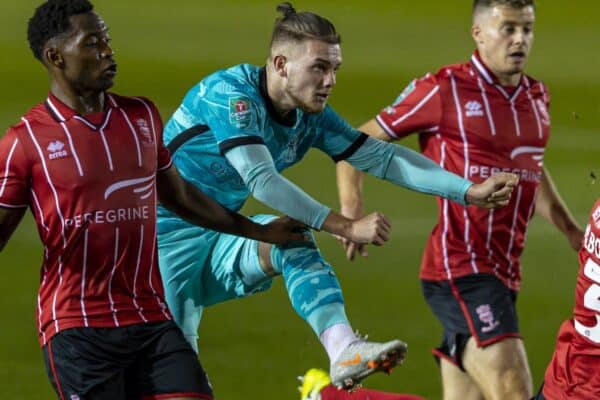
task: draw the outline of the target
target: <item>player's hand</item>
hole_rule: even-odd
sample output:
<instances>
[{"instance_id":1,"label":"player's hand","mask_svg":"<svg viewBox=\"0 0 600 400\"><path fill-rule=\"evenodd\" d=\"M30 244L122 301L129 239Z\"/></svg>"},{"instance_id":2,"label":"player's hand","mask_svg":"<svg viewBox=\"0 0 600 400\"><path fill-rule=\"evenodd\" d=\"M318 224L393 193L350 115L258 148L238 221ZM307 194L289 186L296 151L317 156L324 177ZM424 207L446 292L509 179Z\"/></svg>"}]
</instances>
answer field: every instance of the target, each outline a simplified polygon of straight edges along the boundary
<instances>
[{"instance_id":1,"label":"player's hand","mask_svg":"<svg viewBox=\"0 0 600 400\"><path fill-rule=\"evenodd\" d=\"M305 224L286 216L278 218L263 226L263 236L261 241L274 244L282 244L295 241L310 241L309 230L310 228Z\"/></svg>"},{"instance_id":2,"label":"player's hand","mask_svg":"<svg viewBox=\"0 0 600 400\"><path fill-rule=\"evenodd\" d=\"M345 254L348 260L352 262L355 258L356 254L358 254L363 257L368 257L367 244L361 243L356 243L349 240L341 236L337 235L333 235L336 240L341 244L344 249ZM341 206L340 214L347 218L355 220L356 219L360 219L362 216L362 207L358 206L347 207Z\"/></svg>"},{"instance_id":3,"label":"player's hand","mask_svg":"<svg viewBox=\"0 0 600 400\"><path fill-rule=\"evenodd\" d=\"M347 236L345 238L351 242L358 244L364 244L371 243L379 246L382 245L389 240L391 231L391 222L381 213L375 212L353 221Z\"/></svg>"},{"instance_id":4,"label":"player's hand","mask_svg":"<svg viewBox=\"0 0 600 400\"><path fill-rule=\"evenodd\" d=\"M500 172L490 177L481 183L472 185L468 190L466 196L467 204L474 205L484 208L496 208L505 206L509 203L512 193L518 184L519 180L517 175L510 173Z\"/></svg>"}]
</instances>

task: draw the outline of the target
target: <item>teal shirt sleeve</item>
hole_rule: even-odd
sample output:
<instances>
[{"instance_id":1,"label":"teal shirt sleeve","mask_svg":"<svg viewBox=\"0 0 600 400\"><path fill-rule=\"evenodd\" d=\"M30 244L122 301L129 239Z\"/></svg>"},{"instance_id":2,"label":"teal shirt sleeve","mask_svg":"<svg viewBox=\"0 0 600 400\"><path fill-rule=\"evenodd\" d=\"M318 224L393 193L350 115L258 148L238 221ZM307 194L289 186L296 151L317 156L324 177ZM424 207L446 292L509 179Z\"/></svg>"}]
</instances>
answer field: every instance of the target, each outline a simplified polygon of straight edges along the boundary
<instances>
[{"instance_id":1,"label":"teal shirt sleeve","mask_svg":"<svg viewBox=\"0 0 600 400\"><path fill-rule=\"evenodd\" d=\"M270 153L265 145L250 145L236 146L225 153L226 158L239 174L249 190L255 198L270 207L279 211L316 229L320 229L331 210L308 195L297 186L281 175L276 169Z\"/></svg>"},{"instance_id":2,"label":"teal shirt sleeve","mask_svg":"<svg viewBox=\"0 0 600 400\"><path fill-rule=\"evenodd\" d=\"M325 109L315 120L316 129L319 133L313 145L327 154L336 162L343 160L350 156L366 139L366 135L351 126L330 107L328 105Z\"/></svg>"},{"instance_id":3,"label":"teal shirt sleeve","mask_svg":"<svg viewBox=\"0 0 600 400\"><path fill-rule=\"evenodd\" d=\"M204 117L214 135L220 150L223 154L233 147L246 144L259 144L264 143L262 135L263 130L262 121L264 117L264 111L257 93L250 87L245 87L241 84L220 76L202 83L199 89L197 104L199 111Z\"/></svg>"},{"instance_id":4,"label":"teal shirt sleeve","mask_svg":"<svg viewBox=\"0 0 600 400\"><path fill-rule=\"evenodd\" d=\"M389 143L368 137L362 145L345 160L358 169L378 177L418 192L440 196L454 201L466 206L466 192L473 183L455 174L445 170L428 158L410 149L400 145Z\"/></svg>"}]
</instances>

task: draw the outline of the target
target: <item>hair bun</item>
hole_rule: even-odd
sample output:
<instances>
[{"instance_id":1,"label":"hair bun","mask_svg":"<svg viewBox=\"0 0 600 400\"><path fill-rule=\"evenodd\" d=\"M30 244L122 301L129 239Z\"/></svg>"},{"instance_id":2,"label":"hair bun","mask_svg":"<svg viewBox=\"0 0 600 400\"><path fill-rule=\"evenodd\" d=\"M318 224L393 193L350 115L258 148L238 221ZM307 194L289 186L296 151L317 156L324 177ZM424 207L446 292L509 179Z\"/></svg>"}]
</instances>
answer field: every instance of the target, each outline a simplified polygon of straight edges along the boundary
<instances>
[{"instance_id":1,"label":"hair bun","mask_svg":"<svg viewBox=\"0 0 600 400\"><path fill-rule=\"evenodd\" d=\"M290 2L284 2L280 4L279 4L276 9L277 11L282 13L285 19L292 15L296 14L296 11Z\"/></svg>"}]
</instances>

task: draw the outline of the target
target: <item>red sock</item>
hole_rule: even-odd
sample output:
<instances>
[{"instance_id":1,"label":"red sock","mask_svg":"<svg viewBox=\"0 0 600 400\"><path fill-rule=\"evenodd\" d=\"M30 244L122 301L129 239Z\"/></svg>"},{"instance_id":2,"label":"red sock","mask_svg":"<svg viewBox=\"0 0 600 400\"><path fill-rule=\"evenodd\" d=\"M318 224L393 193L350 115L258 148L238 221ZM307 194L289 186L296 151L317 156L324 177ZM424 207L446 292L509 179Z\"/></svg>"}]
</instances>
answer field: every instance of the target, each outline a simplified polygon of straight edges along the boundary
<instances>
[{"instance_id":1,"label":"red sock","mask_svg":"<svg viewBox=\"0 0 600 400\"><path fill-rule=\"evenodd\" d=\"M321 394L322 400L426 400L423 398L418 396L412 395L392 393L366 389L359 389L352 392L337 389L336 387L330 384L321 390Z\"/></svg>"}]
</instances>

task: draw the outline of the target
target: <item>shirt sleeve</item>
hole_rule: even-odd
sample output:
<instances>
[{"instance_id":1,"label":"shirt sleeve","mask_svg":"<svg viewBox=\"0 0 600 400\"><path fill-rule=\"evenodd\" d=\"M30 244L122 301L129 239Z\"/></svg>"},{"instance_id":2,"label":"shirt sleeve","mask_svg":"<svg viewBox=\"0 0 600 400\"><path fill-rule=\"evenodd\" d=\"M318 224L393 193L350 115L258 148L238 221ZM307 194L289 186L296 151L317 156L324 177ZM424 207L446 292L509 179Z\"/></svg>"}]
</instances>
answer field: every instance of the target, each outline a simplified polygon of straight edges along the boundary
<instances>
[{"instance_id":1,"label":"shirt sleeve","mask_svg":"<svg viewBox=\"0 0 600 400\"><path fill-rule=\"evenodd\" d=\"M425 77L414 80L409 84L393 103L380 112L375 118L388 135L395 139L401 138L413 133L419 132L436 131L439 126L442 114L442 104L439 92L439 83L436 76L428 73Z\"/></svg>"},{"instance_id":2,"label":"shirt sleeve","mask_svg":"<svg viewBox=\"0 0 600 400\"><path fill-rule=\"evenodd\" d=\"M255 198L270 207L301 221L314 228L320 229L331 210L312 198L300 188L284 177L276 169L272 157L265 145L251 145L237 146L226 153L226 158L240 175L249 190Z\"/></svg>"},{"instance_id":3,"label":"shirt sleeve","mask_svg":"<svg viewBox=\"0 0 600 400\"><path fill-rule=\"evenodd\" d=\"M352 155L365 141L367 136L351 126L330 107L328 105L317 119L317 129L319 133L313 146L319 149L331 157L335 163L346 159Z\"/></svg>"},{"instance_id":4,"label":"shirt sleeve","mask_svg":"<svg viewBox=\"0 0 600 400\"><path fill-rule=\"evenodd\" d=\"M28 206L29 200L29 183L31 179L31 169L25 153L22 141L17 134L15 129L9 129L7 133L0 139L0 207L11 208L23 208Z\"/></svg>"},{"instance_id":5,"label":"shirt sleeve","mask_svg":"<svg viewBox=\"0 0 600 400\"><path fill-rule=\"evenodd\" d=\"M224 80L217 83L209 82L200 86L198 100L194 102L198 108L197 112L205 117L207 123L216 139L219 149L222 154L235 147L250 144L264 144L262 122L262 112L264 107L261 101L251 93L246 93L246 89L239 84L235 85Z\"/></svg>"}]
</instances>

